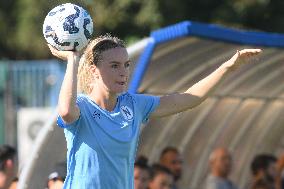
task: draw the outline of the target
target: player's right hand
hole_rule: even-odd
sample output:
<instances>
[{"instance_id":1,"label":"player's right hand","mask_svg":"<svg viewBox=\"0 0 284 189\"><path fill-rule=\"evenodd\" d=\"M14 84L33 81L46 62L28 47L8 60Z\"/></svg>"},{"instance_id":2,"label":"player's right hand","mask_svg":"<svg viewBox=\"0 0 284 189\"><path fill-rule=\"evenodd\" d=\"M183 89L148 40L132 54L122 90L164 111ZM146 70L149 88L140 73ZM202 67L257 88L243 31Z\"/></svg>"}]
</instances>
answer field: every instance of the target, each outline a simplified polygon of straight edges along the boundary
<instances>
[{"instance_id":1,"label":"player's right hand","mask_svg":"<svg viewBox=\"0 0 284 189\"><path fill-rule=\"evenodd\" d=\"M56 57L63 60L68 60L72 58L74 59L78 59L79 61L81 54L81 52L73 51L60 51L53 47L52 45L48 44L48 46L52 54Z\"/></svg>"}]
</instances>

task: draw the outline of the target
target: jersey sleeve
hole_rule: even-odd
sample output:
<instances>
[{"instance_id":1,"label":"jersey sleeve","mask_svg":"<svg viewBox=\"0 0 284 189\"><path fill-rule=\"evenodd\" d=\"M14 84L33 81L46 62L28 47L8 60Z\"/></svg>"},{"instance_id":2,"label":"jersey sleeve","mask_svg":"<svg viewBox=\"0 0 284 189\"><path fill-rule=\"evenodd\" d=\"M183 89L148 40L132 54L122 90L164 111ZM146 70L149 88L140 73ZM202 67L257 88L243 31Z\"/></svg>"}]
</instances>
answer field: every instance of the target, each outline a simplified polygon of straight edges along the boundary
<instances>
[{"instance_id":1,"label":"jersey sleeve","mask_svg":"<svg viewBox=\"0 0 284 189\"><path fill-rule=\"evenodd\" d=\"M148 120L151 114L158 106L160 102L160 97L156 96L147 95L139 94L135 94L134 97L134 102L138 111L139 112L142 119L142 123L146 123Z\"/></svg>"},{"instance_id":2,"label":"jersey sleeve","mask_svg":"<svg viewBox=\"0 0 284 189\"><path fill-rule=\"evenodd\" d=\"M57 125L62 128L66 128L67 130L67 128L71 129L78 124L78 123L81 118L81 108L84 102L84 97L80 96L78 96L76 100L76 103L80 110L80 115L78 119L71 123L65 123L60 115L58 115L57 120Z\"/></svg>"}]
</instances>

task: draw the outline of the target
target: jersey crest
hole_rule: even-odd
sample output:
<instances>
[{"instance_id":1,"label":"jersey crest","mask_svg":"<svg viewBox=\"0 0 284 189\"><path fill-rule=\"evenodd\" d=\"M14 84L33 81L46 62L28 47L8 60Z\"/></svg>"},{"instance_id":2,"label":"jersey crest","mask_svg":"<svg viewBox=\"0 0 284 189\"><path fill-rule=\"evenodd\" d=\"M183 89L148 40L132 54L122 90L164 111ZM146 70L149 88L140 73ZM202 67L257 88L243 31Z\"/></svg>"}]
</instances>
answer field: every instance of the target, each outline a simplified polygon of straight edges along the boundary
<instances>
[{"instance_id":1,"label":"jersey crest","mask_svg":"<svg viewBox=\"0 0 284 189\"><path fill-rule=\"evenodd\" d=\"M124 118L129 121L133 120L133 115L134 117L132 109L127 106L121 106L120 109L120 111Z\"/></svg>"}]
</instances>

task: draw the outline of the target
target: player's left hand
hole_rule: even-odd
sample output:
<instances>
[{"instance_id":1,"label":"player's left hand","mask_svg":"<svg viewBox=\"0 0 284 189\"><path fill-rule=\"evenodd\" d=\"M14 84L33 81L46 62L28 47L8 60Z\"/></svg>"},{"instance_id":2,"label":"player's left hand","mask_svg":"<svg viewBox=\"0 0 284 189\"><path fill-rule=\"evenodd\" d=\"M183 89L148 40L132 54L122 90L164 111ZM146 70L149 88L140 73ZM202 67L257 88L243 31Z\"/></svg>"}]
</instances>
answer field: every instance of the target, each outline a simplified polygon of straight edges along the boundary
<instances>
[{"instance_id":1,"label":"player's left hand","mask_svg":"<svg viewBox=\"0 0 284 189\"><path fill-rule=\"evenodd\" d=\"M240 51L237 51L235 55L227 62L227 65L230 70L234 70L238 68L240 65L245 64L252 62L253 58L257 55L261 53L263 51L260 49L244 49Z\"/></svg>"}]
</instances>

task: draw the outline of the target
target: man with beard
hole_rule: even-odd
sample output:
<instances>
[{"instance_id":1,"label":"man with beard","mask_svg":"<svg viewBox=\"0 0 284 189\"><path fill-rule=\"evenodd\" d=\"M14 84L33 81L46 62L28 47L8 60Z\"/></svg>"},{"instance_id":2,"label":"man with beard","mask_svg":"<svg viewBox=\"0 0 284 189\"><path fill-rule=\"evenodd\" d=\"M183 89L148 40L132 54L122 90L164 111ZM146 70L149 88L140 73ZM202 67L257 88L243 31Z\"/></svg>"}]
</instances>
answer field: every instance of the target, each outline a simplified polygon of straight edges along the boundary
<instances>
[{"instance_id":1,"label":"man with beard","mask_svg":"<svg viewBox=\"0 0 284 189\"><path fill-rule=\"evenodd\" d=\"M160 156L160 160L159 164L169 169L172 173L174 177L174 181L172 189L177 189L177 181L181 178L182 174L182 161L183 163L182 157L177 148L173 147L166 147L162 152Z\"/></svg>"}]
</instances>

